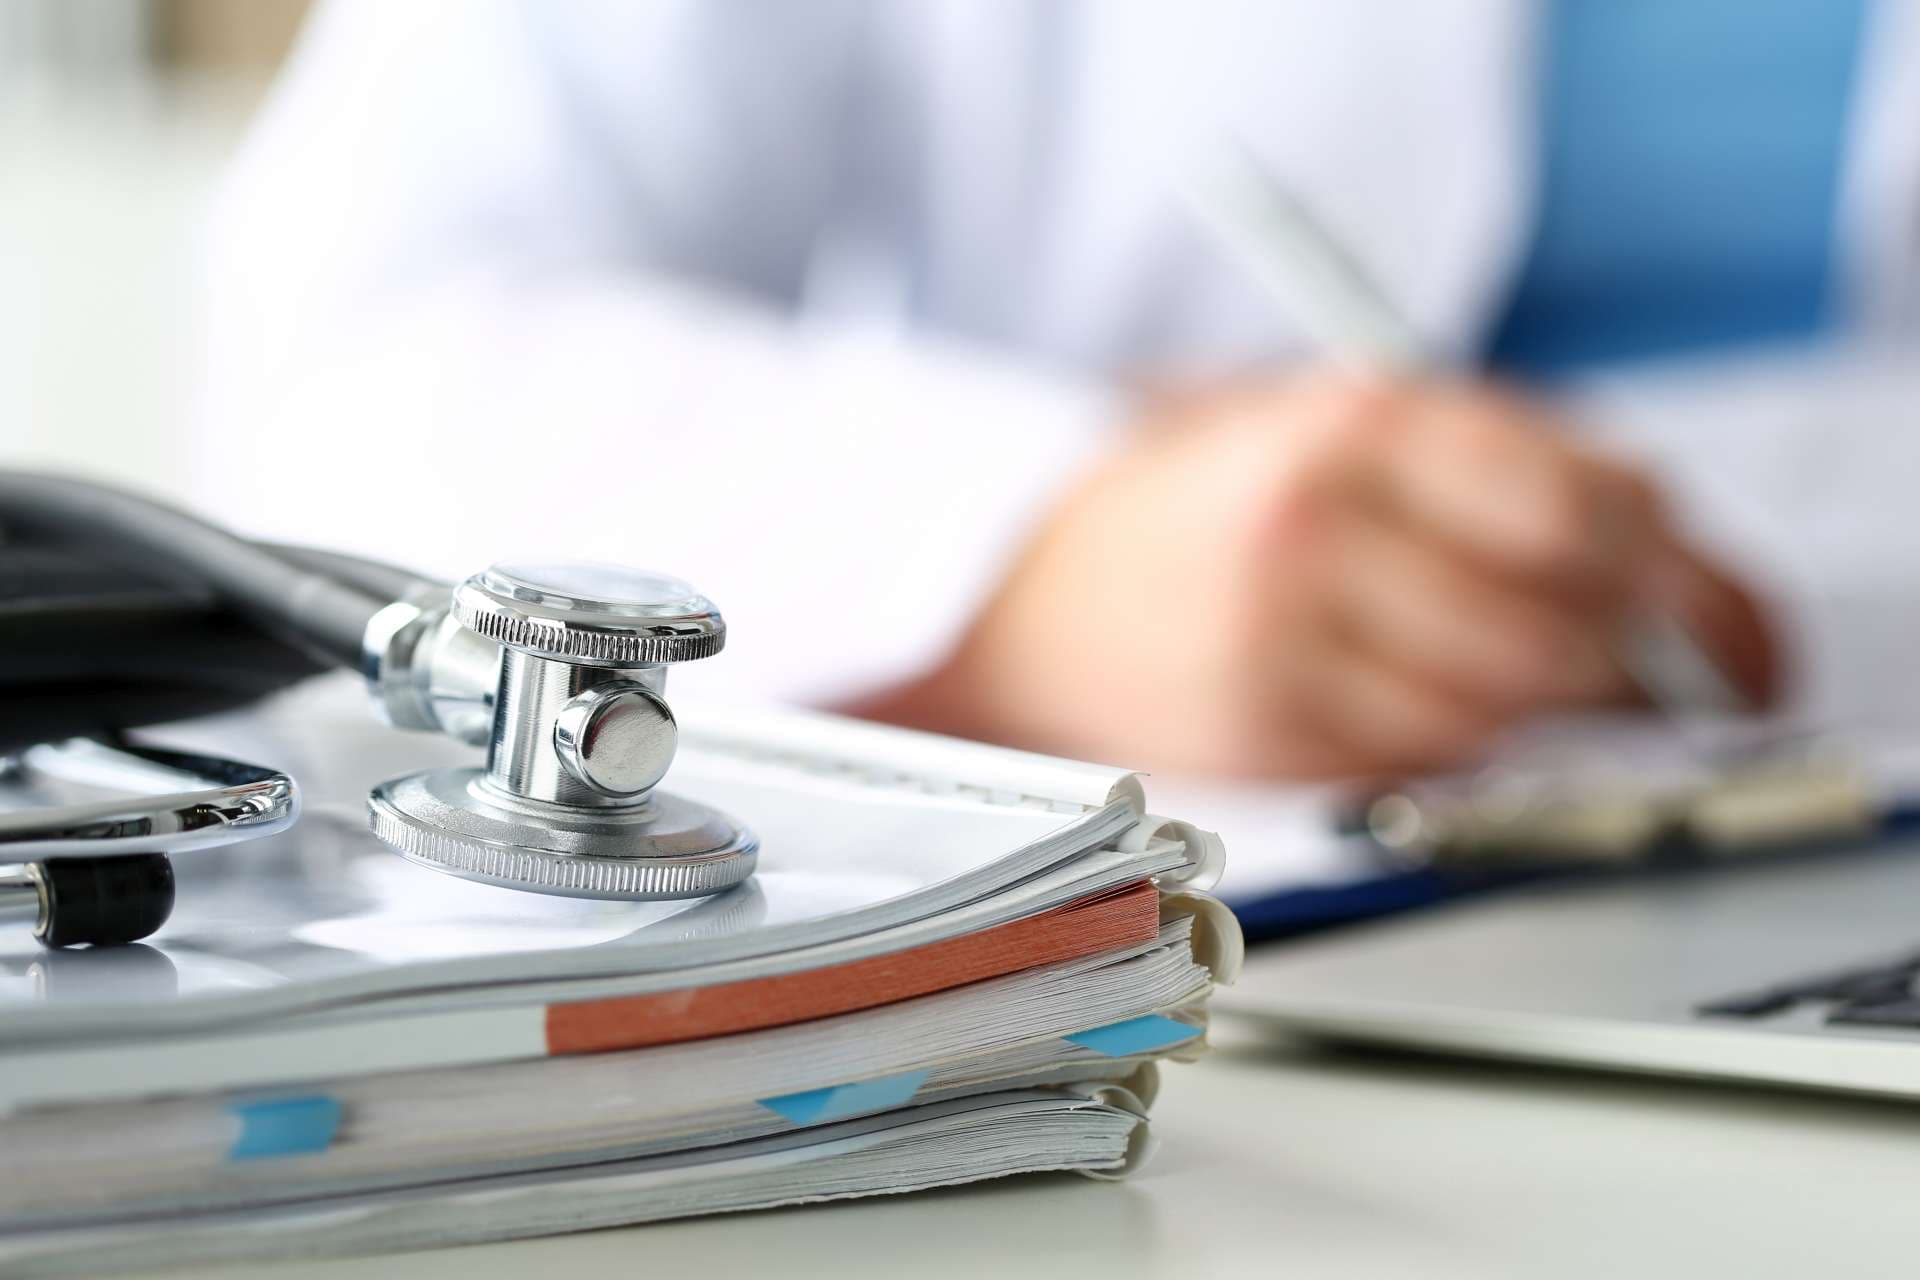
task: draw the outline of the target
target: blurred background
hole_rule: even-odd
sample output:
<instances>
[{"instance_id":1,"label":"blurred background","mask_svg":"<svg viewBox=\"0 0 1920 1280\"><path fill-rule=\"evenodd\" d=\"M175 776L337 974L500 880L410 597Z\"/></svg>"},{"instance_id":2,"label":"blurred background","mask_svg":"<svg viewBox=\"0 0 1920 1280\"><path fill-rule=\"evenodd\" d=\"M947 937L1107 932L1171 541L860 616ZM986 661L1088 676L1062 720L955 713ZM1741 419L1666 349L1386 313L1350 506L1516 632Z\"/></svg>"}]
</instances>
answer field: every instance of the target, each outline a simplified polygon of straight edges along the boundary
<instances>
[{"instance_id":1,"label":"blurred background","mask_svg":"<svg viewBox=\"0 0 1920 1280\"><path fill-rule=\"evenodd\" d=\"M243 532L360 552L451 577L528 553L649 564L690 577L735 621L726 662L689 679L1078 755L1225 772L1243 762L1164 751L1199 695L1171 663L1162 702L1104 714L1121 679L1083 678L1088 652L1128 673L1157 658L1121 652L1148 592L1191 581L1227 627L1220 549L1192 532L1223 486L1199 463L1150 493L1075 507L1082 559L1057 562L988 668L1005 707L1028 709L1077 681L1050 724L972 723L883 698L933 685L1064 496L1164 409L1140 388L1186 384L1189 436L1208 433L1212 391L1259 376L1258 431L1279 440L1312 414L1283 383L1328 345L1180 199L1195 158L1242 141L1355 250L1435 364L1534 388L1564 406L1512 433L1516 457L1550 436L1644 464L1680 515L1647 543L1722 567L1777 609L1804 705L1835 721L1920 703L1920 681L1857 678L1905 654L1920 604L1920 523L1907 518L1920 286L1920 149L1894 125L1915 120L1920 7L1583 2L1338 9L1313 3L1107 4L334 4L269 111L260 109L309 12L303 0L15 0L0 7L0 445L9 464L71 470L179 501ZM1707 323L1707 337L1547 371L1515 333L1644 330L1708 294L1751 314L1755 280L1816 304L1789 333ZM1373 572L1313 573L1338 556L1303 556L1244 582L1329 597L1287 616L1331 617ZM1440 454L1475 521L1513 487L1474 456L1463 425ZM1235 677L1318 688L1317 635L1286 635ZM1574 694L1500 691L1502 724L1630 693L1610 668ZM1407 518L1384 542L1447 548L1506 537ZM1380 622L1425 680L1428 627ZM1582 603L1568 623L1609 645L1613 605ZM1482 613L1447 597L1413 610L1445 621ZM1607 311L1622 278L1640 284L1619 322ZM860 627L821 624L852 600ZM1581 484L1611 475L1581 454Z\"/></svg>"},{"instance_id":2,"label":"blurred background","mask_svg":"<svg viewBox=\"0 0 1920 1280\"><path fill-rule=\"evenodd\" d=\"M166 491L177 491L190 464L182 447L192 393L195 232L221 170L291 43L308 6L305 0L11 0L0 8L0 433L11 459L29 465L80 469Z\"/></svg>"}]
</instances>

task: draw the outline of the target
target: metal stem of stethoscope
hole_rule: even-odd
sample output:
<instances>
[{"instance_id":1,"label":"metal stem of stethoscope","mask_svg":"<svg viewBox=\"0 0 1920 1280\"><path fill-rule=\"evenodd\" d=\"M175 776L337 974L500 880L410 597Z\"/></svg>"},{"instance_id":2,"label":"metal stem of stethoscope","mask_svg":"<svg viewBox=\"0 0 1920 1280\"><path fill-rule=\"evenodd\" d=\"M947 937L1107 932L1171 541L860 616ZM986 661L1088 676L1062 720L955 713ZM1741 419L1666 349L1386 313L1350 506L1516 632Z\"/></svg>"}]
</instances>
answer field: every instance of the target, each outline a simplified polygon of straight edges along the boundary
<instances>
[{"instance_id":1,"label":"metal stem of stethoscope","mask_svg":"<svg viewBox=\"0 0 1920 1280\"><path fill-rule=\"evenodd\" d=\"M42 894L35 876L23 866L12 870L0 869L0 927L17 924L37 926L43 911Z\"/></svg>"}]
</instances>

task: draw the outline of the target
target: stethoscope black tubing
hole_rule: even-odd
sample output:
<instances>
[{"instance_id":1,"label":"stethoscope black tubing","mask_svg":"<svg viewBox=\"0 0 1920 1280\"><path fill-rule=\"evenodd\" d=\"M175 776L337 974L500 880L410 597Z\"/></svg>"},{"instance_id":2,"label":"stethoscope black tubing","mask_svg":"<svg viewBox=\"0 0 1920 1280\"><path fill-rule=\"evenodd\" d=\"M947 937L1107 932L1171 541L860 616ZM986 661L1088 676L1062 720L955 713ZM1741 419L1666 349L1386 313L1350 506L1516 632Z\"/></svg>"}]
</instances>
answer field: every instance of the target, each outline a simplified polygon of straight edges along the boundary
<instances>
[{"instance_id":1,"label":"stethoscope black tubing","mask_svg":"<svg viewBox=\"0 0 1920 1280\"><path fill-rule=\"evenodd\" d=\"M296 560L249 541L172 506L97 483L42 473L0 471L0 526L14 536L91 551L175 583L205 587L224 606L284 642L335 665L358 666L365 627L374 614L395 598L369 591L360 583L317 570L311 560Z\"/></svg>"},{"instance_id":2,"label":"stethoscope black tubing","mask_svg":"<svg viewBox=\"0 0 1920 1280\"><path fill-rule=\"evenodd\" d=\"M58 477L0 471L0 736L0 753L73 736L95 736L237 708L334 665L357 665L365 624L376 610L430 583L410 570L336 552L246 541L173 508L99 485Z\"/></svg>"},{"instance_id":3,"label":"stethoscope black tubing","mask_svg":"<svg viewBox=\"0 0 1920 1280\"><path fill-rule=\"evenodd\" d=\"M261 542L254 544L293 564L352 586L384 602L401 600L422 587L441 585L422 575L387 563L336 551L290 544Z\"/></svg>"}]
</instances>

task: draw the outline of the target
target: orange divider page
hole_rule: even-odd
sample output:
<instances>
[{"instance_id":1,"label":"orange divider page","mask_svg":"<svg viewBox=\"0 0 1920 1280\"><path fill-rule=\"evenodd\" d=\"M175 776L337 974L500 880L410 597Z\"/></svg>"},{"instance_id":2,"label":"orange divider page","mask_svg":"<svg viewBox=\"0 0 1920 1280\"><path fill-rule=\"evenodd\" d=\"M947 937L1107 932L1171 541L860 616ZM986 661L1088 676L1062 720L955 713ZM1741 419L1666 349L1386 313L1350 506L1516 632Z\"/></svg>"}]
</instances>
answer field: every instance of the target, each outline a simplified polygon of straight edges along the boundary
<instances>
[{"instance_id":1,"label":"orange divider page","mask_svg":"<svg viewBox=\"0 0 1920 1280\"><path fill-rule=\"evenodd\" d=\"M1152 941L1158 936L1159 893L1149 881L1141 882L978 932L897 952L817 969L711 986L549 1006L546 1017L547 1052L554 1055L641 1048L788 1024L871 1008L1034 967Z\"/></svg>"}]
</instances>

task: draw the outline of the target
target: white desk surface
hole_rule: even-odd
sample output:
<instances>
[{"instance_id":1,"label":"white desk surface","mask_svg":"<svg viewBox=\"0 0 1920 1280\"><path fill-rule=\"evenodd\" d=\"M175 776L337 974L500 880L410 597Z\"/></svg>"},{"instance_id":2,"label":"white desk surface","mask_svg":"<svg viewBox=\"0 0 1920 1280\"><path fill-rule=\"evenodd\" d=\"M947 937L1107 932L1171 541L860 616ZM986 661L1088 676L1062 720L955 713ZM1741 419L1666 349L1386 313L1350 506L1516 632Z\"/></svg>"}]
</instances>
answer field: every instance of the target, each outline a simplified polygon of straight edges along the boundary
<instances>
[{"instance_id":1,"label":"white desk surface","mask_svg":"<svg viewBox=\"0 0 1920 1280\"><path fill-rule=\"evenodd\" d=\"M870 1277L1029 1274L1067 1277L1262 1275L1439 1277L1684 1275L1761 1277L1912 1276L1920 1266L1920 1108L1889 1103L1488 1065L1326 1053L1271 1043L1216 1021L1217 1054L1201 1065L1169 1067L1154 1119L1163 1144L1156 1160L1127 1184L1048 1175L947 1191L422 1253L213 1271L221 1280L324 1280L367 1276L462 1280L533 1276Z\"/></svg>"}]
</instances>

